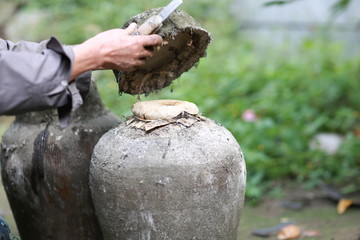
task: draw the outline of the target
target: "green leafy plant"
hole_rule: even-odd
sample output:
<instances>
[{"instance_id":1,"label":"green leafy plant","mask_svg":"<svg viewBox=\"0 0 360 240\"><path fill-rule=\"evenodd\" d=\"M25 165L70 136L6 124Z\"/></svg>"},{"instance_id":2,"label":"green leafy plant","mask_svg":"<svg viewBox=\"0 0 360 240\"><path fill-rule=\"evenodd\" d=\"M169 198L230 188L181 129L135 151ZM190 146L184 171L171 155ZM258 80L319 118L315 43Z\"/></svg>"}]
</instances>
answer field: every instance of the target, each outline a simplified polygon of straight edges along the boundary
<instances>
[{"instance_id":1,"label":"green leafy plant","mask_svg":"<svg viewBox=\"0 0 360 240\"><path fill-rule=\"evenodd\" d=\"M141 96L142 100L147 99L168 98L188 100L197 104L204 115L221 123L233 133L245 154L248 174L247 181L247 196L254 200L259 199L272 185L273 181L290 179L312 186L322 181L350 186L359 185L360 157L360 139L357 132L360 128L359 100L360 84L360 56L352 58L344 55L344 49L342 45L317 36L304 40L296 51L289 53L274 45L273 51L261 52L251 42L244 40L241 34L236 31L237 24L229 13L230 1L216 1L202 0L185 3L181 8L188 12L213 34L213 40L208 49L207 57L201 60L199 66L184 74L169 87L146 98ZM164 1L127 1L121 0L97 1L81 1L37 0L29 3L28 8L41 8L52 13L51 18L43 27L40 35L50 32L60 37L67 44L78 43L104 29L119 27L130 17L147 9L164 5ZM101 96L106 106L119 116L131 115L130 107L138 98L130 95L118 96L116 84L112 72L95 72ZM330 132L342 135L345 139L336 155L328 155L318 150L310 149L309 144L315 135L322 132ZM250 109L258 116L254 121L245 121L243 117L244 112ZM266 5L283 4L291 1L271 1ZM349 1L338 1L339 7L348 6Z\"/></svg>"}]
</instances>

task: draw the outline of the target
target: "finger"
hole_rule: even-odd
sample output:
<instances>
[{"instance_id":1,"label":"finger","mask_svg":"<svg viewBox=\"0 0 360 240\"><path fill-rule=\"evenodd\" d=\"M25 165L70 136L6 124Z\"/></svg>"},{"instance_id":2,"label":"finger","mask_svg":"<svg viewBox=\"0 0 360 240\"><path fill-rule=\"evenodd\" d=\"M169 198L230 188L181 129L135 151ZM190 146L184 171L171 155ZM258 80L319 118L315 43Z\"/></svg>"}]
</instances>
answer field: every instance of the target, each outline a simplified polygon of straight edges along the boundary
<instances>
[{"instance_id":1,"label":"finger","mask_svg":"<svg viewBox=\"0 0 360 240\"><path fill-rule=\"evenodd\" d=\"M135 60L129 65L125 67L123 67L120 69L117 70L124 71L135 71L137 67L138 67L145 64L145 59L137 59Z\"/></svg>"},{"instance_id":2,"label":"finger","mask_svg":"<svg viewBox=\"0 0 360 240\"><path fill-rule=\"evenodd\" d=\"M153 55L152 51L146 50L146 49L141 53L140 58L142 58L151 57Z\"/></svg>"},{"instance_id":3,"label":"finger","mask_svg":"<svg viewBox=\"0 0 360 240\"><path fill-rule=\"evenodd\" d=\"M130 24L125 30L126 33L130 35L132 33L135 31L136 31L137 27L137 24L133 22L133 23Z\"/></svg>"},{"instance_id":4,"label":"finger","mask_svg":"<svg viewBox=\"0 0 360 240\"><path fill-rule=\"evenodd\" d=\"M138 60L131 65L133 66L126 67L121 69L122 71L127 72L131 71L135 71L137 68L138 67L145 64L145 61L143 60L139 60L141 59Z\"/></svg>"},{"instance_id":5,"label":"finger","mask_svg":"<svg viewBox=\"0 0 360 240\"><path fill-rule=\"evenodd\" d=\"M161 44L163 41L162 37L158 35L154 34L152 35L142 36L141 41L144 46L153 46Z\"/></svg>"},{"instance_id":6,"label":"finger","mask_svg":"<svg viewBox=\"0 0 360 240\"><path fill-rule=\"evenodd\" d=\"M144 65L146 60L144 59L146 58L139 58L141 59L136 59L133 63L133 67L136 67L134 68Z\"/></svg>"},{"instance_id":7,"label":"finger","mask_svg":"<svg viewBox=\"0 0 360 240\"><path fill-rule=\"evenodd\" d=\"M139 59L136 64L137 66L141 66L145 64L145 59Z\"/></svg>"}]
</instances>

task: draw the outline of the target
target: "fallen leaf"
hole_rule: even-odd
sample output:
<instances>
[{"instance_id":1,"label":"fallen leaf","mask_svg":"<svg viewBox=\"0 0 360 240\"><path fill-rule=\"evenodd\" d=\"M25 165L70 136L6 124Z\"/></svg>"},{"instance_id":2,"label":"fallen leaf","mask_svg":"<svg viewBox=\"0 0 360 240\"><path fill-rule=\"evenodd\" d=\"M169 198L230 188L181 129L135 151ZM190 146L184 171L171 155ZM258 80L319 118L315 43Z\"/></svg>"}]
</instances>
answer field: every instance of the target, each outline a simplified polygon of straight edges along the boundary
<instances>
[{"instance_id":1,"label":"fallen leaf","mask_svg":"<svg viewBox=\"0 0 360 240\"><path fill-rule=\"evenodd\" d=\"M360 138L360 128L359 128L355 130L355 135L356 137Z\"/></svg>"},{"instance_id":2,"label":"fallen leaf","mask_svg":"<svg viewBox=\"0 0 360 240\"><path fill-rule=\"evenodd\" d=\"M342 214L345 213L346 210L353 204L353 200L349 199L340 199L337 205L337 210L338 214Z\"/></svg>"},{"instance_id":3,"label":"fallen leaf","mask_svg":"<svg viewBox=\"0 0 360 240\"><path fill-rule=\"evenodd\" d=\"M294 224L293 222L284 222L275 226L267 228L263 228L254 230L252 232L253 235L263 237L269 237L278 234L280 230L287 226L291 225L295 225Z\"/></svg>"},{"instance_id":4,"label":"fallen leaf","mask_svg":"<svg viewBox=\"0 0 360 240\"><path fill-rule=\"evenodd\" d=\"M306 230L308 231L304 231L302 234L303 237L316 237L321 236L321 233L319 231L315 230Z\"/></svg>"},{"instance_id":5,"label":"fallen leaf","mask_svg":"<svg viewBox=\"0 0 360 240\"><path fill-rule=\"evenodd\" d=\"M299 227L295 225L290 225L281 229L278 234L277 237L279 240L286 240L299 238L301 235L301 231Z\"/></svg>"}]
</instances>

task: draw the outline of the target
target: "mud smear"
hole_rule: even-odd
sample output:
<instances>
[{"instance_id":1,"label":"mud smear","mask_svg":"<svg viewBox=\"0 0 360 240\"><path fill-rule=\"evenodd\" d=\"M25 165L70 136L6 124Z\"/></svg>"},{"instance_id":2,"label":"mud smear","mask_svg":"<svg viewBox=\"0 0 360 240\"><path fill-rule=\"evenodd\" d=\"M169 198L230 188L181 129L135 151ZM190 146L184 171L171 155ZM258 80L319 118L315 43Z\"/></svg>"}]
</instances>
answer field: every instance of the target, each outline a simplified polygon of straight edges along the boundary
<instances>
[{"instance_id":1,"label":"mud smear","mask_svg":"<svg viewBox=\"0 0 360 240\"><path fill-rule=\"evenodd\" d=\"M154 50L153 56L147 59L144 65L131 72L122 72L114 71L119 85L119 93L126 93L134 95L147 94L157 91L170 85L172 81L181 76L181 74L187 71L197 64L200 58L205 57L207 47L211 40L210 33L204 29L188 14L177 9L170 17L163 22L163 25L157 33L163 37L165 43ZM134 22L140 25L150 17L159 13L163 8L159 8L149 10L133 17L123 25L125 29L130 23Z\"/></svg>"}]
</instances>

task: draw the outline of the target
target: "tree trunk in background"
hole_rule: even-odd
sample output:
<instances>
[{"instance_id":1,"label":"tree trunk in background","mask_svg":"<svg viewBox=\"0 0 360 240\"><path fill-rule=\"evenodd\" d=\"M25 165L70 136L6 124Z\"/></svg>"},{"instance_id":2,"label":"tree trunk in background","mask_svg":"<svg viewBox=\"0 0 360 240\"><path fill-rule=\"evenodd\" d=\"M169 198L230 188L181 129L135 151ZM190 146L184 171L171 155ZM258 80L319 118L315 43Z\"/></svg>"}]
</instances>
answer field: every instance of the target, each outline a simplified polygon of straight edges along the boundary
<instances>
[{"instance_id":1,"label":"tree trunk in background","mask_svg":"<svg viewBox=\"0 0 360 240\"><path fill-rule=\"evenodd\" d=\"M7 39L6 34L4 29L5 29L3 25L1 25L0 28L0 38Z\"/></svg>"},{"instance_id":2,"label":"tree trunk in background","mask_svg":"<svg viewBox=\"0 0 360 240\"><path fill-rule=\"evenodd\" d=\"M6 33L5 31L7 23L26 5L26 1L22 1L18 2L3 0L2 2L1 0L0 17L0 38L6 39Z\"/></svg>"}]
</instances>

